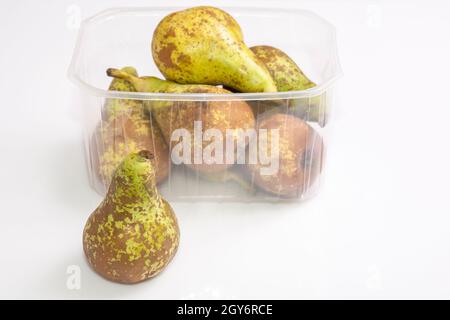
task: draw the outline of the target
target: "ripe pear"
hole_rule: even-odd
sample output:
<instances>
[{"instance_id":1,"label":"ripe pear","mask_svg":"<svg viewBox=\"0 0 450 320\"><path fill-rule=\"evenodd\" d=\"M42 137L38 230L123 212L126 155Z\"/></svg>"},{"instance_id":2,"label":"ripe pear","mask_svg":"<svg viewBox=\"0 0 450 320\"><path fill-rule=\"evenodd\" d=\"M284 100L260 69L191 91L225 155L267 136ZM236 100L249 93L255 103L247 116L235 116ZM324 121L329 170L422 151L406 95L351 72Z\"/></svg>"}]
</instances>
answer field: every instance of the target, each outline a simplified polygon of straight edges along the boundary
<instances>
[{"instance_id":1,"label":"ripe pear","mask_svg":"<svg viewBox=\"0 0 450 320\"><path fill-rule=\"evenodd\" d=\"M123 115L118 117L103 121L97 126L92 138L93 154L93 165L104 186L108 187L115 169L128 154L137 152L141 150L150 150L154 155L154 160L156 168L156 179L157 183L164 181L168 176L170 168L169 149L158 126L154 122L149 115L144 114L142 109L142 116L135 112L128 116Z\"/></svg>"},{"instance_id":2,"label":"ripe pear","mask_svg":"<svg viewBox=\"0 0 450 320\"><path fill-rule=\"evenodd\" d=\"M255 119L252 111L249 105L243 101L237 100L231 101L147 101L152 115L158 124L161 130L167 144L172 147L178 141L172 141L172 133L178 129L186 129L194 138L195 121L201 121L202 127L202 133L209 129L213 129L218 130L225 138L227 130L232 130L236 133L239 129L246 130L255 127ZM210 85L198 85L178 84L174 82L159 79L155 77L137 77L116 69L108 69L107 74L113 77L124 79L132 83L137 91L142 92L177 93L212 93L231 94L228 90ZM197 170L201 173L209 173L222 171L232 165L224 160L221 164L216 162L212 163L195 163L195 159L194 152L199 145L192 139L190 163L188 166L193 169ZM237 144L238 136L233 134L235 158L236 159ZM203 140L201 147L204 148L212 142Z\"/></svg>"},{"instance_id":3,"label":"ripe pear","mask_svg":"<svg viewBox=\"0 0 450 320\"><path fill-rule=\"evenodd\" d=\"M103 110L103 118L106 119L113 117L118 117L122 115L128 115L135 110L138 112L141 112L142 102L138 100L126 99L108 99L105 104ZM125 80L119 79L113 79L110 84L108 90L113 91L117 91L134 92L136 91L130 83ZM121 68L121 70L135 76L138 76L137 70L134 67L129 66Z\"/></svg>"},{"instance_id":4,"label":"ripe pear","mask_svg":"<svg viewBox=\"0 0 450 320\"><path fill-rule=\"evenodd\" d=\"M285 91L293 91L304 90L316 86L316 84L306 77L303 72L293 60L285 53L279 49L271 46L262 45L260 46L255 46L250 48L261 62L265 64L276 84L278 91L282 92Z\"/></svg>"},{"instance_id":5,"label":"ripe pear","mask_svg":"<svg viewBox=\"0 0 450 320\"><path fill-rule=\"evenodd\" d=\"M268 174L260 169L266 167L259 161L255 164L247 164L248 169L253 183L264 190L284 198L290 198L301 197L317 179L320 174L322 165L323 144L321 136L309 125L304 121L297 117L285 114L277 113L260 119L257 126L257 132L260 133L267 129L267 143L264 145L259 144L258 154L260 158L261 152L269 157L278 152L278 167L275 172ZM278 148L272 150L272 139L278 138ZM264 149L260 150L262 145Z\"/></svg>"},{"instance_id":6,"label":"ripe pear","mask_svg":"<svg viewBox=\"0 0 450 320\"><path fill-rule=\"evenodd\" d=\"M152 162L152 154L146 150L127 155L115 172L111 185L105 198L95 211L90 215L85 226L83 236L83 245L85 254L90 265L97 273L110 280L122 283L136 283L153 277L160 273L168 264L176 253L179 243L179 229L176 217L171 207L160 195L156 187L155 172Z\"/></svg>"},{"instance_id":7,"label":"ripe pear","mask_svg":"<svg viewBox=\"0 0 450 320\"><path fill-rule=\"evenodd\" d=\"M162 136L160 129L146 112L142 101L129 99L108 99L105 104L103 112L103 118L105 119L98 124L92 138L93 162L94 169L105 187L109 186L113 174L115 170L125 157L130 153L134 153L144 149L153 152L156 169L156 179L158 183L166 179L170 170L169 149ZM132 85L125 80L119 79L114 79L109 88L110 90L131 92L136 91ZM136 70L132 67L126 67L121 69L124 72L137 76Z\"/></svg>"},{"instance_id":8,"label":"ripe pear","mask_svg":"<svg viewBox=\"0 0 450 320\"><path fill-rule=\"evenodd\" d=\"M166 79L183 84L199 84L222 85L233 88L241 92L276 92L277 88L267 68L258 60L253 52L245 45L240 27L234 18L224 11L217 8L206 6L200 6L172 13L161 20L154 32L152 43L152 52L155 63Z\"/></svg>"},{"instance_id":9,"label":"ripe pear","mask_svg":"<svg viewBox=\"0 0 450 320\"><path fill-rule=\"evenodd\" d=\"M265 64L275 82L279 92L292 91L299 91L309 89L317 85L307 77L296 63L286 53L279 49L271 46L262 45L256 46L250 48L261 62ZM318 122L323 125L326 121L325 95L320 95L311 97L292 100L287 100L288 108L304 120ZM267 102L264 108L259 105L258 112L265 111L273 107L277 107L277 104Z\"/></svg>"}]
</instances>

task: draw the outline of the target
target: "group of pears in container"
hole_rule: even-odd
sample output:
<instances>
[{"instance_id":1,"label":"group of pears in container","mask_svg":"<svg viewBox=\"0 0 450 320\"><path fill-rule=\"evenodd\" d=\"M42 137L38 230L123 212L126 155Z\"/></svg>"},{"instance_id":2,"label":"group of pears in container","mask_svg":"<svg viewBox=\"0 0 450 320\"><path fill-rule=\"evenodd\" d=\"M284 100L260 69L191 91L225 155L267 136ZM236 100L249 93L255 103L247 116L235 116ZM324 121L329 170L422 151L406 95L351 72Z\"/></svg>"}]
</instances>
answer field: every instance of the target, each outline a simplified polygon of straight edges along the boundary
<instances>
[{"instance_id":1,"label":"group of pears in container","mask_svg":"<svg viewBox=\"0 0 450 320\"><path fill-rule=\"evenodd\" d=\"M179 230L176 218L167 200L208 201L289 201L306 199L315 190L322 172L325 146L322 132L328 121L331 82L319 85L301 70L301 61L294 61L283 49L270 44L271 38L259 45L248 46L244 40L243 31L236 18L226 10L204 6L170 12L162 18L147 38L154 64L163 76L143 75L134 66L133 60L120 65L109 65L104 70L103 77L111 77L107 95L97 100L101 102L100 118L87 133L87 160L92 185L101 193L106 193L105 199L89 218L83 234L84 250L91 266L104 277L117 282L133 283L154 277L170 262L177 250L179 241ZM146 11L125 11L105 13L92 22L94 26L104 23L108 15L116 17L121 15L156 16ZM72 63L72 69L83 60L78 57ZM314 16L305 14L305 19L314 20ZM246 14L237 15L244 21ZM80 83L82 77L74 77Z\"/></svg>"}]
</instances>

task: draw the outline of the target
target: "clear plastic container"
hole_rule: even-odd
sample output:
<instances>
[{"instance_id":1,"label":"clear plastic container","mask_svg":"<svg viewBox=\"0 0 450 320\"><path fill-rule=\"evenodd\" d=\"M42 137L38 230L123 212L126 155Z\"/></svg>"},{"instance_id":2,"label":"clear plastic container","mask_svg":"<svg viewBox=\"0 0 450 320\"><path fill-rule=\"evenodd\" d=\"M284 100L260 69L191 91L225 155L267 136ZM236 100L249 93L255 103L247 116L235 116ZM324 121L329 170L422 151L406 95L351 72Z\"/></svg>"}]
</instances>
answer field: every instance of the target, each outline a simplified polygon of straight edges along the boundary
<instances>
[{"instance_id":1,"label":"clear plastic container","mask_svg":"<svg viewBox=\"0 0 450 320\"><path fill-rule=\"evenodd\" d=\"M197 159L186 157L183 164L180 149L181 138L167 146L168 134L172 134L175 128L165 129L166 138L149 141L155 149L166 140L166 149L163 154L156 152L159 161L158 170L168 170L167 176L160 177L159 189L165 198L174 201L269 201L302 200L315 194L322 178L324 156L326 149L326 134L332 100L332 87L341 72L338 60L334 27L314 13L298 10L246 8L222 8L233 16L241 26L247 46L268 45L279 48L286 52L317 85L307 90L273 93L206 94L202 93L172 94L107 91L112 79L106 76L106 69L133 65L141 75L161 76L152 58L150 46L154 29L162 18L173 12L184 8L123 8L106 10L84 21L81 28L69 71L69 78L79 87L80 106L83 110L86 162L91 186L101 194L105 194L109 181L108 177L121 155L142 145L129 147L134 143L126 132L130 130L123 121L117 121L112 128L105 118L105 108L116 103L131 103L144 110L138 112L150 126L153 135L160 135L158 120L167 127L172 125L171 119L180 110L194 110L204 116L204 111L222 106L228 110L228 117L236 108L236 113L242 112L242 105L247 104L255 115L254 135L250 134L244 138L247 147L239 150L232 147L226 148L226 134L222 136L223 149L217 144L212 145L205 154L207 138L201 130L198 137L203 138L201 155L213 155L213 160ZM152 106L164 105L166 112L155 116ZM110 160L107 170L99 164L105 156L106 151ZM117 136L107 137L105 130L114 131ZM260 142L269 136L274 138L265 144ZM235 159L227 159L225 155L234 153ZM224 151L224 157L220 157L219 149ZM220 141L220 137L214 136L214 142ZM277 138L281 143L270 144ZM185 164L190 161L198 164Z\"/></svg>"}]
</instances>

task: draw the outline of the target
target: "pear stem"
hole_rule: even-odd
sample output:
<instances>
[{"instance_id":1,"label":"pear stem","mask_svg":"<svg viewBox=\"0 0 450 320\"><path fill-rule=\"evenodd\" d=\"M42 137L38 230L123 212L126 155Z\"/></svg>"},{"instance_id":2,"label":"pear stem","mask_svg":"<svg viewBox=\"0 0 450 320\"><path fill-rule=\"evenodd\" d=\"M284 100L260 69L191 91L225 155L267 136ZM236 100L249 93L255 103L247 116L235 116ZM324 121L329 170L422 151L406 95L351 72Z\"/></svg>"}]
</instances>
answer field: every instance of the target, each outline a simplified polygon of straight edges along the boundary
<instances>
[{"instance_id":1,"label":"pear stem","mask_svg":"<svg viewBox=\"0 0 450 320\"><path fill-rule=\"evenodd\" d=\"M109 68L106 72L109 77L126 80L126 81L133 82L133 79L134 81L136 77L124 71L117 69L113 68Z\"/></svg>"}]
</instances>

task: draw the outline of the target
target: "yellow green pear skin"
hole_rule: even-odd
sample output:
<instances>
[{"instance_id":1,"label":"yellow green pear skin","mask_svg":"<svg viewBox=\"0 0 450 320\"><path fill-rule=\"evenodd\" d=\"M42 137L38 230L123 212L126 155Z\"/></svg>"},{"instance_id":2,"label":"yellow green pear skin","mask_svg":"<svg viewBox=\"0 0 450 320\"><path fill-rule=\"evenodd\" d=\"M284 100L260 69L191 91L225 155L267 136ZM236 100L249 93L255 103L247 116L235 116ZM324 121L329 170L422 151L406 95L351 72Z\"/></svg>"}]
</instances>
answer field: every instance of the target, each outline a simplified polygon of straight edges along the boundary
<instances>
[{"instance_id":1,"label":"yellow green pear skin","mask_svg":"<svg viewBox=\"0 0 450 320\"><path fill-rule=\"evenodd\" d=\"M182 84L198 84L223 85L241 92L277 92L277 87L265 65L258 60L253 52L245 45L240 27L234 18L224 11L214 7L200 6L172 13L161 20L154 32L152 42L152 55L157 66L166 79Z\"/></svg>"},{"instance_id":2,"label":"yellow green pear skin","mask_svg":"<svg viewBox=\"0 0 450 320\"><path fill-rule=\"evenodd\" d=\"M160 195L156 188L155 173L150 153L145 150L138 153L129 154L122 162L116 171L106 197L88 219L83 232L83 248L89 264L98 273L111 281L132 284L154 277L164 269L172 259L178 248L180 235L177 220L171 207Z\"/></svg>"}]
</instances>

